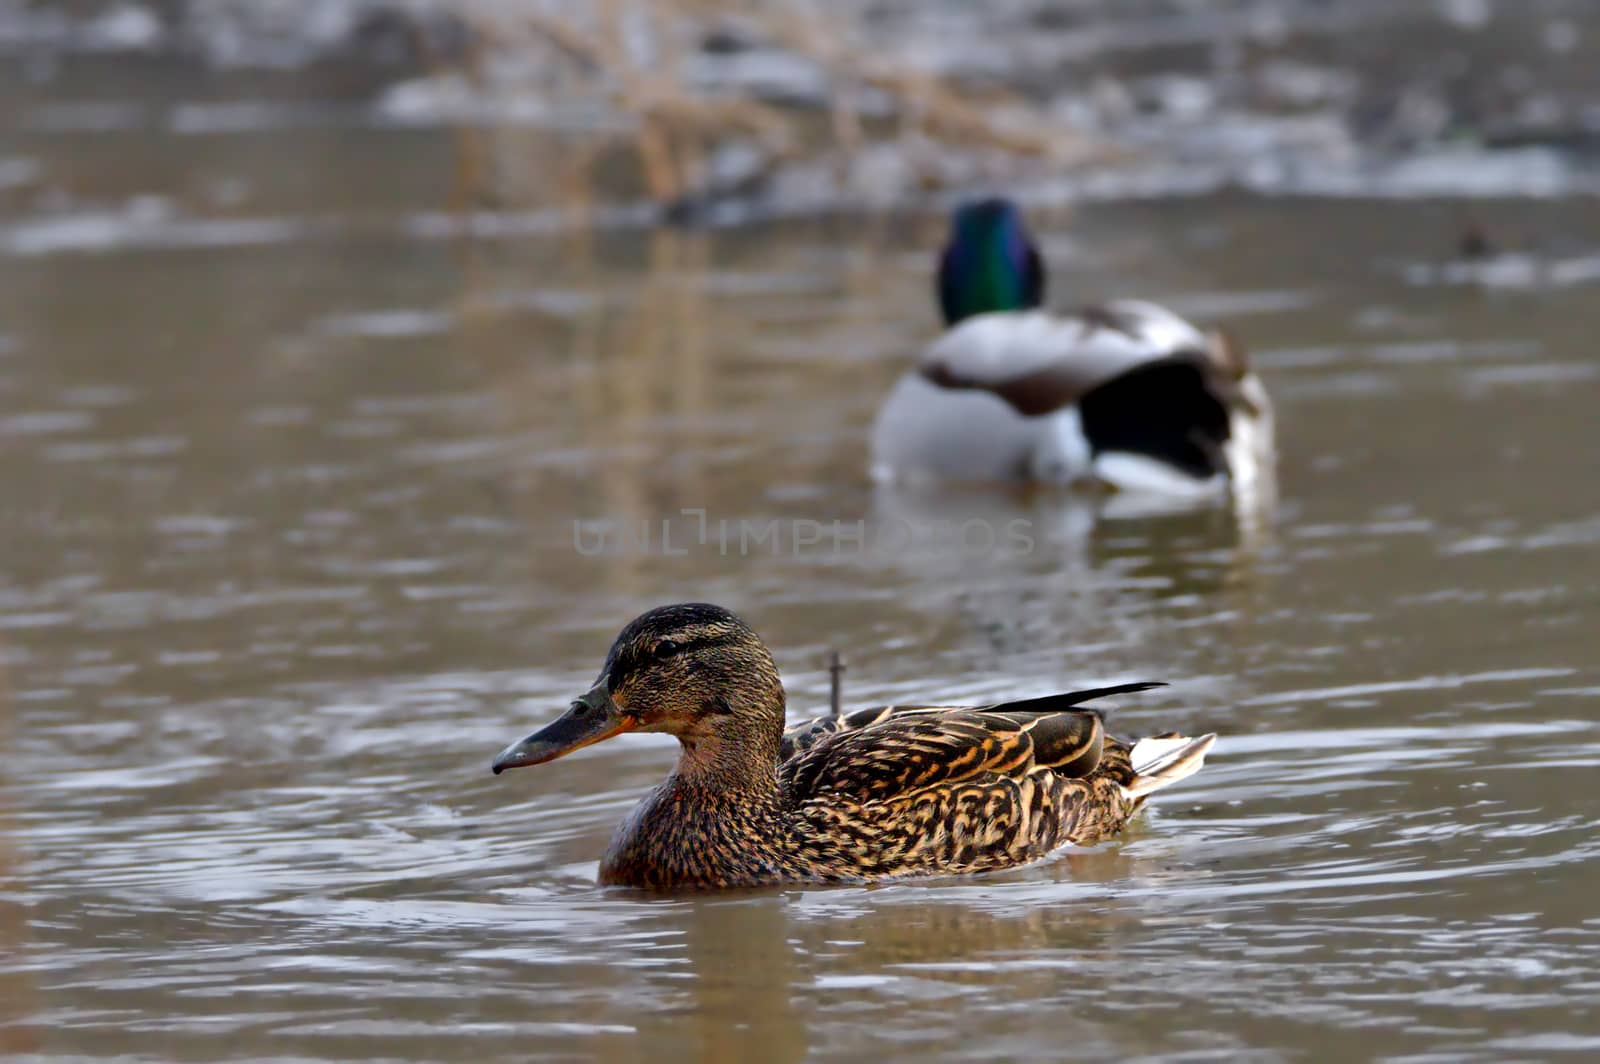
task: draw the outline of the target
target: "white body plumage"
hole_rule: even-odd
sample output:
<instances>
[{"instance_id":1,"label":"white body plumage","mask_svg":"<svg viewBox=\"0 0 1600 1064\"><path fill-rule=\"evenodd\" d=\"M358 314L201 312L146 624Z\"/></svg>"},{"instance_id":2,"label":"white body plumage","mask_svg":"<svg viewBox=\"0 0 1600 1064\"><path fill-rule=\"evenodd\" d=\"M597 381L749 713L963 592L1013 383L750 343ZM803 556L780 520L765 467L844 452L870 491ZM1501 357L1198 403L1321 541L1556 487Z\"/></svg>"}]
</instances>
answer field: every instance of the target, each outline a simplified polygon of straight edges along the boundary
<instances>
[{"instance_id":1,"label":"white body plumage","mask_svg":"<svg viewBox=\"0 0 1600 1064\"><path fill-rule=\"evenodd\" d=\"M902 376L881 408L872 433L872 473L879 481L1037 481L1057 483L1095 481L1119 490L1199 498L1234 490L1251 492L1271 476L1273 457L1272 410L1264 388L1220 335L1203 333L1184 319L1154 304L1125 300L1075 318L1037 310L988 313L964 319L925 349L916 368ZM1203 473L1162 459L1159 454L1099 445L1085 427L1080 403L1098 388L1143 368L1179 361L1200 368L1214 399L1226 409L1227 431L1218 460ZM1141 417L1137 407L1120 414L1125 421Z\"/></svg>"}]
</instances>

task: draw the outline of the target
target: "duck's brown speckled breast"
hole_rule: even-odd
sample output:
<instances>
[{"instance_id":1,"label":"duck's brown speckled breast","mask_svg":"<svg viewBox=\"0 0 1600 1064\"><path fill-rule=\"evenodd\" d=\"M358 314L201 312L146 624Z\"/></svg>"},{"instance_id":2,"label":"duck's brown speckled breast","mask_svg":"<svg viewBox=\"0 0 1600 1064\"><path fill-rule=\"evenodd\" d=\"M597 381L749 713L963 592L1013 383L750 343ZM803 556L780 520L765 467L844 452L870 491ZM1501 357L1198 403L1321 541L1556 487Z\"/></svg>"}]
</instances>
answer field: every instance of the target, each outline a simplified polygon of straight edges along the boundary
<instances>
[{"instance_id":1,"label":"duck's brown speckled breast","mask_svg":"<svg viewBox=\"0 0 1600 1064\"><path fill-rule=\"evenodd\" d=\"M783 842L787 832L776 801L739 795L736 801L729 796L694 788L675 776L647 795L618 827L599 865L599 884L659 889L753 886L812 878L795 865Z\"/></svg>"},{"instance_id":2,"label":"duck's brown speckled breast","mask_svg":"<svg viewBox=\"0 0 1600 1064\"><path fill-rule=\"evenodd\" d=\"M789 882L859 882L896 877L977 873L1027 864L1068 843L1091 844L1118 832L1140 804L1125 791L1133 776L1126 744L1109 738L1099 769L1085 778L1068 778L1042 767L1013 778L992 773L869 801L837 793L796 795L789 786L727 790L698 785L676 774L646 796L620 825L600 863L599 883L661 890L755 886Z\"/></svg>"}]
</instances>

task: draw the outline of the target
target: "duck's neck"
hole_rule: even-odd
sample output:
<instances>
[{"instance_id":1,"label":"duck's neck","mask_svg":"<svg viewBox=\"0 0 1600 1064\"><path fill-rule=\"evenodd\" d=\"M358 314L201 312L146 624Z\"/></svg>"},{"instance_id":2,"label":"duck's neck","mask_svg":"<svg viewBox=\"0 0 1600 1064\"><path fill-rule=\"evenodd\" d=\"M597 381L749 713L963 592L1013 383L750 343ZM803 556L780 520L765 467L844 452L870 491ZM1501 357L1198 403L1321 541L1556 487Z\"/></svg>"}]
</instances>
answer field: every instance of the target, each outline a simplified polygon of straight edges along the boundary
<instances>
[{"instance_id":1,"label":"duck's neck","mask_svg":"<svg viewBox=\"0 0 1600 1064\"><path fill-rule=\"evenodd\" d=\"M600 864L600 883L655 888L753 885L781 880L787 875L783 800L776 776L783 721L782 696L770 713L736 719L732 714L712 720L691 734L678 736L682 749L675 772L639 804L618 829Z\"/></svg>"},{"instance_id":2,"label":"duck's neck","mask_svg":"<svg viewBox=\"0 0 1600 1064\"><path fill-rule=\"evenodd\" d=\"M1042 262L1020 225L1006 219L991 223L964 225L943 255L938 276L938 291L941 309L947 325L951 326L978 314L1036 309L1043 301L1044 279Z\"/></svg>"},{"instance_id":3,"label":"duck's neck","mask_svg":"<svg viewBox=\"0 0 1600 1064\"><path fill-rule=\"evenodd\" d=\"M747 801L776 795L778 756L784 718L782 698L774 704L763 706L760 714L730 713L710 720L693 733L679 736L681 749L674 776L685 788L714 798Z\"/></svg>"}]
</instances>

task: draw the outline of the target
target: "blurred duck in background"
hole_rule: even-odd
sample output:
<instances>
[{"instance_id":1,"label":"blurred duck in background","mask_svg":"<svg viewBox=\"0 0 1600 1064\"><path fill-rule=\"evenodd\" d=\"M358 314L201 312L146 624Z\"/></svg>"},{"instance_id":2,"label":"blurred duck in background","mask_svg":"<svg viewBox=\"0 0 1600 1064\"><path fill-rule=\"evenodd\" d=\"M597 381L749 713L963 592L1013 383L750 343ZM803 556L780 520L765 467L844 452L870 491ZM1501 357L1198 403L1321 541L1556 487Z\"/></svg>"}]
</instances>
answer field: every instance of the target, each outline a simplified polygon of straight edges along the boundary
<instances>
[{"instance_id":1,"label":"blurred duck in background","mask_svg":"<svg viewBox=\"0 0 1600 1064\"><path fill-rule=\"evenodd\" d=\"M1141 301L1119 301L1066 317L1043 309L1046 269L1014 203L990 198L957 208L938 274L938 297L948 331L924 350L917 366L903 376L879 411L872 437L872 473L879 481L905 483L936 481L1028 481L1090 485L1175 498L1260 497L1272 482L1274 419L1268 395L1238 346L1221 332L1206 333L1161 307Z\"/></svg>"}]
</instances>

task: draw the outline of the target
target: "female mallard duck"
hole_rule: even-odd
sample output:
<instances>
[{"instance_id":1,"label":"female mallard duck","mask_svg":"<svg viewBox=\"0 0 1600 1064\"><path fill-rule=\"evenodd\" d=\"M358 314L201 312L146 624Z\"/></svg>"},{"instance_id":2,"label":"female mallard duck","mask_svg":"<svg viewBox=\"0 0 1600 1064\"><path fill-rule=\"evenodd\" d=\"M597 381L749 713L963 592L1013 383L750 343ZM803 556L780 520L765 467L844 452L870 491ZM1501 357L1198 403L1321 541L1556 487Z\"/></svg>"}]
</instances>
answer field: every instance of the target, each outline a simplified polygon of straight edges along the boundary
<instances>
[{"instance_id":1,"label":"female mallard duck","mask_svg":"<svg viewBox=\"0 0 1600 1064\"><path fill-rule=\"evenodd\" d=\"M625 731L667 732L682 745L676 769L622 823L600 863L600 883L652 888L735 887L798 881L863 881L898 876L979 872L1016 866L1041 858L1064 843L1092 843L1117 832L1150 793L1196 772L1216 737L1144 739L1131 745L1105 734L1100 713L1072 708L1101 696L1143 690L1159 684L1137 683L980 707L890 706L819 720L785 731L785 696L773 658L756 634L733 613L711 604L681 604L652 609L623 628L609 651L596 684L559 719L497 755L492 771L543 763Z\"/></svg>"},{"instance_id":2,"label":"female mallard duck","mask_svg":"<svg viewBox=\"0 0 1600 1064\"><path fill-rule=\"evenodd\" d=\"M1201 496L1269 476L1273 444L1272 410L1265 391L1238 348L1221 332L1207 335L1174 314L1149 302L1121 301L1068 318L1041 310L1046 270L1015 205L997 198L959 207L938 275L939 302L949 330L923 351L918 367L903 376L879 412L872 436L873 474L880 480L1032 480L1065 483L1088 480L1119 489Z\"/></svg>"}]
</instances>

